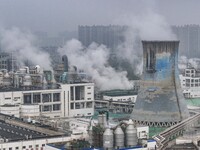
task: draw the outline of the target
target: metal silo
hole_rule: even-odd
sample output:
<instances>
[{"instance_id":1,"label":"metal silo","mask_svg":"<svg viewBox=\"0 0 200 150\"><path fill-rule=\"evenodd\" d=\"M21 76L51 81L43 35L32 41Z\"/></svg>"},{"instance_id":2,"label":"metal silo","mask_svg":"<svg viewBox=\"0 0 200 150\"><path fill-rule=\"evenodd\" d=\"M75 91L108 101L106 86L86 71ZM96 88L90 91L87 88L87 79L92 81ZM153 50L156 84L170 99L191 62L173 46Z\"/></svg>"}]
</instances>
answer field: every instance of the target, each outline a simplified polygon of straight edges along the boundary
<instances>
[{"instance_id":1,"label":"metal silo","mask_svg":"<svg viewBox=\"0 0 200 150\"><path fill-rule=\"evenodd\" d=\"M124 146L124 133L120 126L119 126L115 129L114 133L115 141L115 148L117 149L125 147Z\"/></svg>"},{"instance_id":2,"label":"metal silo","mask_svg":"<svg viewBox=\"0 0 200 150\"><path fill-rule=\"evenodd\" d=\"M112 150L113 148L114 141L113 140L113 132L110 128L106 128L106 129L103 134L103 148L106 150Z\"/></svg>"},{"instance_id":3,"label":"metal silo","mask_svg":"<svg viewBox=\"0 0 200 150\"><path fill-rule=\"evenodd\" d=\"M136 146L138 143L137 130L134 126L132 121L130 122L129 123L125 131L126 137L126 146L129 147Z\"/></svg>"},{"instance_id":4,"label":"metal silo","mask_svg":"<svg viewBox=\"0 0 200 150\"><path fill-rule=\"evenodd\" d=\"M93 145L93 130L92 125L90 125L88 130L89 140L90 145Z\"/></svg>"}]
</instances>

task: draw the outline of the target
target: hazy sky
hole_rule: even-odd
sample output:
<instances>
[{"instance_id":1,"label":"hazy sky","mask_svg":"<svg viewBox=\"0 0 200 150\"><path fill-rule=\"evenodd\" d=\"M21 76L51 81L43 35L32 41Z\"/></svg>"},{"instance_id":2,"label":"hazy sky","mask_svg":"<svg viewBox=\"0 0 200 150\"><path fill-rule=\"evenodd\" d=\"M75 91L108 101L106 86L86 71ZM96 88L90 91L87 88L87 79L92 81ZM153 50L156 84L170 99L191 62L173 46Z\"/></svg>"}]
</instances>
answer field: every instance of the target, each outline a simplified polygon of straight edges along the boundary
<instances>
[{"instance_id":1,"label":"hazy sky","mask_svg":"<svg viewBox=\"0 0 200 150\"><path fill-rule=\"evenodd\" d=\"M55 33L67 30L77 30L78 25L108 24L114 24L118 23L121 18L127 15L133 15L142 14L150 10L163 16L169 24L177 24L181 25L184 24L200 24L200 0L0 0L0 25L6 27L10 27L14 26L30 30L37 31L45 31L49 33Z\"/></svg>"}]
</instances>

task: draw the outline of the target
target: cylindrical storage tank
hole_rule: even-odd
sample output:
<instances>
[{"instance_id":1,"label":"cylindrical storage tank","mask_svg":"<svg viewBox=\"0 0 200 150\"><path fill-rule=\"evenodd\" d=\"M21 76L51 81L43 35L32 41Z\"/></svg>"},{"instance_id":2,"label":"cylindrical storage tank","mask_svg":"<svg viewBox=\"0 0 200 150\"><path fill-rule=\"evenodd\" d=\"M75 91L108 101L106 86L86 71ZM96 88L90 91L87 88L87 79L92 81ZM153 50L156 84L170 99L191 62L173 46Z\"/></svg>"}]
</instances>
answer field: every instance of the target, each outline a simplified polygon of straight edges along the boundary
<instances>
[{"instance_id":1,"label":"cylindrical storage tank","mask_svg":"<svg viewBox=\"0 0 200 150\"><path fill-rule=\"evenodd\" d=\"M117 149L125 147L124 146L124 133L120 126L119 126L115 129L114 133L115 141L115 148Z\"/></svg>"},{"instance_id":2,"label":"cylindrical storage tank","mask_svg":"<svg viewBox=\"0 0 200 150\"><path fill-rule=\"evenodd\" d=\"M102 113L104 114L99 114L98 117L98 124L102 127L106 127L107 125L107 118L106 114Z\"/></svg>"},{"instance_id":3,"label":"cylindrical storage tank","mask_svg":"<svg viewBox=\"0 0 200 150\"><path fill-rule=\"evenodd\" d=\"M36 72L37 74L40 73L40 66L38 65L35 66Z\"/></svg>"},{"instance_id":4,"label":"cylindrical storage tank","mask_svg":"<svg viewBox=\"0 0 200 150\"><path fill-rule=\"evenodd\" d=\"M26 73L26 69L24 68L20 68L19 70L21 74L25 74Z\"/></svg>"},{"instance_id":5,"label":"cylindrical storage tank","mask_svg":"<svg viewBox=\"0 0 200 150\"><path fill-rule=\"evenodd\" d=\"M41 115L40 114L39 105L33 104L29 105L21 105L21 109L20 114L21 112L21 117L33 117Z\"/></svg>"},{"instance_id":6,"label":"cylindrical storage tank","mask_svg":"<svg viewBox=\"0 0 200 150\"><path fill-rule=\"evenodd\" d=\"M19 113L20 115L20 110L18 105L2 105L4 106L0 106L0 113L2 113L8 115L12 115L10 116L14 115L15 117L19 117L20 116Z\"/></svg>"},{"instance_id":7,"label":"cylindrical storage tank","mask_svg":"<svg viewBox=\"0 0 200 150\"><path fill-rule=\"evenodd\" d=\"M93 134L92 125L91 125L88 130L89 140L90 145L93 145Z\"/></svg>"},{"instance_id":8,"label":"cylindrical storage tank","mask_svg":"<svg viewBox=\"0 0 200 150\"><path fill-rule=\"evenodd\" d=\"M23 79L23 85L26 86L31 86L32 84L31 76L29 75L25 75Z\"/></svg>"},{"instance_id":9,"label":"cylindrical storage tank","mask_svg":"<svg viewBox=\"0 0 200 150\"><path fill-rule=\"evenodd\" d=\"M7 86L11 85L11 79L8 73L6 73L3 78L3 85Z\"/></svg>"},{"instance_id":10,"label":"cylindrical storage tank","mask_svg":"<svg viewBox=\"0 0 200 150\"><path fill-rule=\"evenodd\" d=\"M106 150L112 150L113 148L113 142L114 144L113 139L113 132L110 128L106 128L106 129L103 134L103 148Z\"/></svg>"},{"instance_id":11,"label":"cylindrical storage tank","mask_svg":"<svg viewBox=\"0 0 200 150\"><path fill-rule=\"evenodd\" d=\"M126 135L126 146L129 147L136 146L138 142L137 131L138 130L134 127L133 122L131 122L126 129L125 133Z\"/></svg>"}]
</instances>

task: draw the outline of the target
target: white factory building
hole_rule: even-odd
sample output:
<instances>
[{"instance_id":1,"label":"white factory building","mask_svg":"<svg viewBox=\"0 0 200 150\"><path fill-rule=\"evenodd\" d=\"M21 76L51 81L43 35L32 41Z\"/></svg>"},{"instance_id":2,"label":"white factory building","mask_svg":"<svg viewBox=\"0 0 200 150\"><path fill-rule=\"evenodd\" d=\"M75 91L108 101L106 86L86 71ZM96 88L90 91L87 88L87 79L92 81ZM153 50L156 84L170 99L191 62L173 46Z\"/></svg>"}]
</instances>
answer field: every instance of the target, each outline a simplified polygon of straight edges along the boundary
<instances>
[{"instance_id":1,"label":"white factory building","mask_svg":"<svg viewBox=\"0 0 200 150\"><path fill-rule=\"evenodd\" d=\"M187 98L199 98L200 96L200 72L193 68L188 68L186 69L185 69L183 74L179 75L181 83L181 88L182 86L184 96Z\"/></svg>"},{"instance_id":2,"label":"white factory building","mask_svg":"<svg viewBox=\"0 0 200 150\"><path fill-rule=\"evenodd\" d=\"M11 115L18 117L32 117L45 116L53 118L58 117L92 116L94 113L94 83L86 79L86 74L78 71L76 67L68 67L66 59L68 58L65 56L65 60L64 64L59 71L55 71L45 70L41 69L39 65L31 67L23 67L18 70L14 72L9 72L5 69L0 69L0 113ZM66 67L66 71L62 69Z\"/></svg>"},{"instance_id":3,"label":"white factory building","mask_svg":"<svg viewBox=\"0 0 200 150\"><path fill-rule=\"evenodd\" d=\"M7 114L14 115L17 117L21 116L22 117L30 117L42 115L52 117L64 117L85 116L89 116L93 115L94 109L94 83L79 83L77 84L60 84L60 89L33 90L25 91L14 91L0 92L0 112Z\"/></svg>"}]
</instances>

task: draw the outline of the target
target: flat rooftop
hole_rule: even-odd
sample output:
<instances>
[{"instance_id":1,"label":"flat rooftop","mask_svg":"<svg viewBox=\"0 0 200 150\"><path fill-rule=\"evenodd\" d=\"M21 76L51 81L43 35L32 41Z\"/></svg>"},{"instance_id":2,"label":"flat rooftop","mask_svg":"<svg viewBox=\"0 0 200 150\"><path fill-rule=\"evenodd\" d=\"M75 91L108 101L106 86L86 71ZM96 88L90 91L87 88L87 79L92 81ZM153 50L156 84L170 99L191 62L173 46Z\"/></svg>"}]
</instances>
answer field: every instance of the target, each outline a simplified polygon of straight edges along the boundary
<instances>
[{"instance_id":1,"label":"flat rooftop","mask_svg":"<svg viewBox=\"0 0 200 150\"><path fill-rule=\"evenodd\" d=\"M101 91L100 94L107 96L113 96L111 97L120 96L124 96L137 95L138 93L132 89L128 90L125 90L117 89L115 90Z\"/></svg>"},{"instance_id":2,"label":"flat rooftop","mask_svg":"<svg viewBox=\"0 0 200 150\"><path fill-rule=\"evenodd\" d=\"M43 133L38 132L27 128L14 125L7 123L1 120L0 121L0 138L2 138L6 140L7 139L9 141L14 141L23 140L32 139L48 137L48 135Z\"/></svg>"},{"instance_id":3,"label":"flat rooftop","mask_svg":"<svg viewBox=\"0 0 200 150\"><path fill-rule=\"evenodd\" d=\"M191 106L195 106L200 107L200 98L195 98L193 99L186 99L187 105Z\"/></svg>"}]
</instances>

